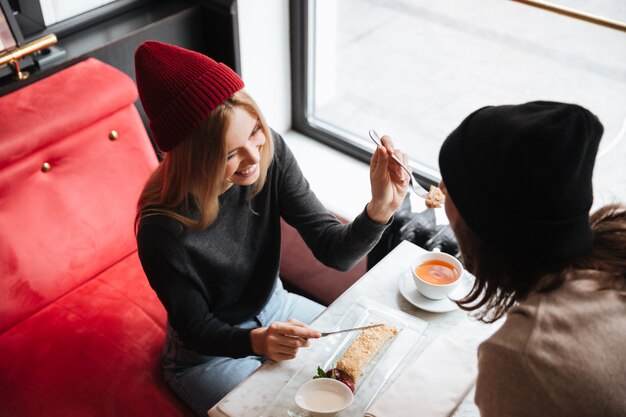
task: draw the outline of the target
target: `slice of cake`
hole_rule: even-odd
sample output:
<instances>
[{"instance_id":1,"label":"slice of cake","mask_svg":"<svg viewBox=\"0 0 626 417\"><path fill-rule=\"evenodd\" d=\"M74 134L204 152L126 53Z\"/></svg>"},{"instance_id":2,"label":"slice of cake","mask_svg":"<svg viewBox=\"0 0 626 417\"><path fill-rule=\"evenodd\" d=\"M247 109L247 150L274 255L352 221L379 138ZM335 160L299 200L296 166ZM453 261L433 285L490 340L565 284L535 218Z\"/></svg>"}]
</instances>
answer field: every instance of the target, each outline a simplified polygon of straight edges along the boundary
<instances>
[{"instance_id":1,"label":"slice of cake","mask_svg":"<svg viewBox=\"0 0 626 417\"><path fill-rule=\"evenodd\" d=\"M337 363L336 368L338 369L355 384L362 375L369 364L385 344L398 333L398 329L390 325L385 325L368 329L362 331L358 338L354 340Z\"/></svg>"}]
</instances>

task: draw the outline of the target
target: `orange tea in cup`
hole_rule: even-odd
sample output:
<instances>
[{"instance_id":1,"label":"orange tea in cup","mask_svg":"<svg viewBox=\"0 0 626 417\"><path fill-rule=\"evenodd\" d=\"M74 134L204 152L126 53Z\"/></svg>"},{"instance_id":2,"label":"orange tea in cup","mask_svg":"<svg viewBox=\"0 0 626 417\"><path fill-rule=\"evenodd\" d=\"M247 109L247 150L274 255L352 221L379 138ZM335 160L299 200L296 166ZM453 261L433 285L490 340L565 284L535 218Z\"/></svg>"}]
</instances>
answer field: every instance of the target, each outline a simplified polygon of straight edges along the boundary
<instances>
[{"instance_id":1,"label":"orange tea in cup","mask_svg":"<svg viewBox=\"0 0 626 417\"><path fill-rule=\"evenodd\" d=\"M458 271L450 264L444 261L436 259L432 259L418 265L415 269L415 274L425 281L432 284L439 285L446 285L455 282L460 276Z\"/></svg>"}]
</instances>

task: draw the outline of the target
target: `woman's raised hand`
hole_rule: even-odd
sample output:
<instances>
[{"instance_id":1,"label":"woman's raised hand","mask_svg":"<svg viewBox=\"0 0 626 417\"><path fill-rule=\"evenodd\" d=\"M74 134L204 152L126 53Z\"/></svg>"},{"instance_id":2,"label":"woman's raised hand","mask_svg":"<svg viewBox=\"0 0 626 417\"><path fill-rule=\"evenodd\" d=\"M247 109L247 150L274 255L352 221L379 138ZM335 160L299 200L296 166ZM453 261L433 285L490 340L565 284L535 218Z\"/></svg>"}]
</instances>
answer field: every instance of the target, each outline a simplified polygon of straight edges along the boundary
<instances>
[{"instance_id":1,"label":"woman's raised hand","mask_svg":"<svg viewBox=\"0 0 626 417\"><path fill-rule=\"evenodd\" d=\"M273 360L278 361L287 360L295 358L300 347L306 347L310 345L308 339L313 338L318 338L321 336L319 332L296 320L291 319L285 322L276 322L272 323L267 327L263 327L252 330L251 334L252 346L253 352L258 355L263 355Z\"/></svg>"},{"instance_id":2,"label":"woman's raised hand","mask_svg":"<svg viewBox=\"0 0 626 417\"><path fill-rule=\"evenodd\" d=\"M378 147L372 156L370 166L370 177L372 197L366 208L368 216L373 220L379 223L384 224L388 222L391 217L400 206L408 190L407 185L409 181L408 175L404 171L396 162L392 160L390 154L394 154L406 167L408 164L408 156L398 150L394 149L393 143L388 136L383 136L381 140L383 146Z\"/></svg>"}]
</instances>

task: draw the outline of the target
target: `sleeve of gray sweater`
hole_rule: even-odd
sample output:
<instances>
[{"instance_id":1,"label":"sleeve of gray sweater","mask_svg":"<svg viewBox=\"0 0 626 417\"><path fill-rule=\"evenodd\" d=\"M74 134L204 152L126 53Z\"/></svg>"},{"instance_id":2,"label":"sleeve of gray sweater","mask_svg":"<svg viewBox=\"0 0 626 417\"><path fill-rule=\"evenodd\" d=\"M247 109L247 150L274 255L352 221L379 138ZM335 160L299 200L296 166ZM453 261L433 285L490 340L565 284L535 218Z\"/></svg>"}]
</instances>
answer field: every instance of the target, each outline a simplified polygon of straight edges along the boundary
<instances>
[{"instance_id":1,"label":"sleeve of gray sweater","mask_svg":"<svg viewBox=\"0 0 626 417\"><path fill-rule=\"evenodd\" d=\"M319 260L327 266L344 271L349 269L372 249L380 238L387 225L392 222L393 218L385 225L378 224L370 219L364 210L351 223L345 224L340 223L322 204L311 189L308 182L302 173L295 158L288 147L284 145L282 138L275 138L277 157L281 162L279 169L279 194L281 215L287 223L296 228L315 256ZM319 169L328 170L333 170L333 166L326 166L321 160ZM346 194L351 192L347 189Z\"/></svg>"}]
</instances>

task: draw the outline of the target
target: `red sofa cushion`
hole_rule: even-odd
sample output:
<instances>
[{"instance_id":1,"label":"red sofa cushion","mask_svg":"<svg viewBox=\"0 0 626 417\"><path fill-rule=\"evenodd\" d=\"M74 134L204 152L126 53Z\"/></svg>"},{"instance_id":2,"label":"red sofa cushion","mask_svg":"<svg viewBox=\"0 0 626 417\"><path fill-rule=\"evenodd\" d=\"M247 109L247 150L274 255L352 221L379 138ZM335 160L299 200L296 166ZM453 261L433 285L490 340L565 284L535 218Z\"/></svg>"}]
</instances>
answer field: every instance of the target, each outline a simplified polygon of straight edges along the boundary
<instances>
[{"instance_id":1,"label":"red sofa cushion","mask_svg":"<svg viewBox=\"0 0 626 417\"><path fill-rule=\"evenodd\" d=\"M280 275L287 290L303 295L324 305L328 306L362 276L366 273L366 258L362 259L348 271L339 271L326 266L316 259L313 254L295 228L289 225L281 219L281 252ZM346 222L344 218L339 218L341 222Z\"/></svg>"},{"instance_id":2,"label":"red sofa cushion","mask_svg":"<svg viewBox=\"0 0 626 417\"><path fill-rule=\"evenodd\" d=\"M165 385L159 364L160 351L163 344L166 313L148 283L136 253L134 222L137 199L146 180L157 165L157 158L133 102L137 97L136 87L128 76L98 60L88 59L49 77L0 98L0 416L109 416L132 415L173 416L190 415L190 410L177 399ZM119 133L116 141L109 140L111 129ZM41 168L47 161L52 168L44 173Z\"/></svg>"},{"instance_id":3,"label":"red sofa cushion","mask_svg":"<svg viewBox=\"0 0 626 417\"><path fill-rule=\"evenodd\" d=\"M139 95L132 80L123 73L95 59L88 59L66 69L0 98L0 169L4 169L5 165L19 160L34 151L64 139L70 134L78 131L134 102Z\"/></svg>"},{"instance_id":4,"label":"red sofa cushion","mask_svg":"<svg viewBox=\"0 0 626 417\"><path fill-rule=\"evenodd\" d=\"M160 351L164 337L166 313L148 284L135 252L9 330L0 336L0 379L1 415L20 416L180 416L185 408L164 383L159 364Z\"/></svg>"},{"instance_id":5,"label":"red sofa cushion","mask_svg":"<svg viewBox=\"0 0 626 417\"><path fill-rule=\"evenodd\" d=\"M4 331L97 274L136 249L133 226L136 201L145 181L157 164L156 157L139 116L132 103L137 97L136 89L129 77L99 61L89 59L0 99L0 332ZM116 141L109 140L109 132L114 129L120 136ZM49 162L51 169L44 173L41 169L43 162Z\"/></svg>"}]
</instances>

